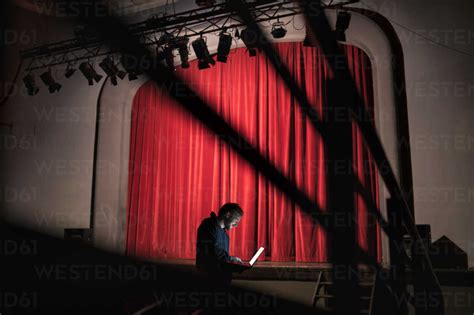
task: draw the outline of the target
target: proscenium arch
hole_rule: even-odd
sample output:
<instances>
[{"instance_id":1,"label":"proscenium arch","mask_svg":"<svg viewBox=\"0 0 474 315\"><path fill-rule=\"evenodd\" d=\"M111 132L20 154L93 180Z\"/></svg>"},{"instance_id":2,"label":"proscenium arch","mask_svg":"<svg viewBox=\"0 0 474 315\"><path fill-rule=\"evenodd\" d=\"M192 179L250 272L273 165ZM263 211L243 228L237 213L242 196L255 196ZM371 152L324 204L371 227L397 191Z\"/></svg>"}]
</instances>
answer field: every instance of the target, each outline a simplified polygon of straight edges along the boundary
<instances>
[{"instance_id":1,"label":"proscenium arch","mask_svg":"<svg viewBox=\"0 0 474 315\"><path fill-rule=\"evenodd\" d=\"M409 200L409 204L413 207L412 194L412 180L407 119L406 96L404 88L403 56L398 38L387 19L373 11L353 8L348 8L352 13L350 25L346 32L346 43L362 49L371 61L373 84L375 121L376 128L396 177ZM130 138L131 114L134 96L140 87L146 82L146 77L135 81L123 80L118 87L107 83L102 94L99 117L103 117L98 124L97 161L110 161L116 166L112 168L97 167L96 162L95 191L95 199L92 208L94 220L94 245L114 252L125 253L126 235L126 214L128 187L128 165ZM303 17L295 16L294 23L287 24L288 34L279 42L299 42L304 40L305 35ZM382 215L386 216L386 199L390 195L379 177L380 207ZM384 236L382 245L383 263L388 263L388 239ZM214 54L217 50L218 38L210 38L207 42L209 51ZM326 14L333 29L336 21L336 10L326 9ZM233 48L243 47L243 43L239 41ZM192 54L190 60L196 59Z\"/></svg>"}]
</instances>

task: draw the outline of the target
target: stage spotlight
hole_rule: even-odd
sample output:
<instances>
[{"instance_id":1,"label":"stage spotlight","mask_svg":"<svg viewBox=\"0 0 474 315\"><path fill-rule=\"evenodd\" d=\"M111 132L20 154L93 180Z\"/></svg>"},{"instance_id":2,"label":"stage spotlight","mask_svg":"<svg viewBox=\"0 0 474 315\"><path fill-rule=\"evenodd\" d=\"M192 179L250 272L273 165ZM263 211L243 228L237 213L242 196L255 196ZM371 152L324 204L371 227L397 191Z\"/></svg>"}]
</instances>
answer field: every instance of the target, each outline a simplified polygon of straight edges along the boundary
<instances>
[{"instance_id":1,"label":"stage spotlight","mask_svg":"<svg viewBox=\"0 0 474 315\"><path fill-rule=\"evenodd\" d=\"M174 57L173 50L170 46L166 46L163 52L164 52L165 61L168 68L171 70L175 71L176 69L174 63Z\"/></svg>"},{"instance_id":2,"label":"stage spotlight","mask_svg":"<svg viewBox=\"0 0 474 315\"><path fill-rule=\"evenodd\" d=\"M40 77L41 79L46 86L48 86L48 89L50 93L53 93L60 90L62 86L62 85L56 82L52 76L51 71L49 70L40 75Z\"/></svg>"},{"instance_id":3,"label":"stage spotlight","mask_svg":"<svg viewBox=\"0 0 474 315\"><path fill-rule=\"evenodd\" d=\"M112 58L108 57L99 63L99 65L104 72L111 78L111 82L115 87L117 84L117 76L121 79L122 79L126 76L125 72L119 70L112 59Z\"/></svg>"},{"instance_id":4,"label":"stage spotlight","mask_svg":"<svg viewBox=\"0 0 474 315\"><path fill-rule=\"evenodd\" d=\"M346 42L345 31L349 26L351 17L351 14L348 12L344 11L341 11L337 13L336 28L334 32L336 37L336 40Z\"/></svg>"},{"instance_id":5,"label":"stage spotlight","mask_svg":"<svg viewBox=\"0 0 474 315\"><path fill-rule=\"evenodd\" d=\"M92 65L88 62L84 62L79 65L79 69L84 76L85 76L88 81L89 85L93 85L93 81L97 81L95 82L97 83L101 80L103 76L99 75L95 70Z\"/></svg>"},{"instance_id":6,"label":"stage spotlight","mask_svg":"<svg viewBox=\"0 0 474 315\"><path fill-rule=\"evenodd\" d=\"M39 89L37 85L34 77L33 74L29 73L23 78L23 81L28 92L28 95L32 96L37 94L39 91Z\"/></svg>"},{"instance_id":7,"label":"stage spotlight","mask_svg":"<svg viewBox=\"0 0 474 315\"><path fill-rule=\"evenodd\" d=\"M248 28L243 30L240 33L240 37L246 46L248 50L250 56L252 57L256 56L257 50L256 52L258 42L257 33L253 30Z\"/></svg>"},{"instance_id":8,"label":"stage spotlight","mask_svg":"<svg viewBox=\"0 0 474 315\"><path fill-rule=\"evenodd\" d=\"M287 31L284 25L284 23L280 22L275 22L272 26L271 35L272 33L273 38L278 39L282 38L286 35Z\"/></svg>"},{"instance_id":9,"label":"stage spotlight","mask_svg":"<svg viewBox=\"0 0 474 315\"><path fill-rule=\"evenodd\" d=\"M183 47L178 48L178 52L180 56L181 63L181 67L184 69L189 68L189 61L188 63L189 55L189 51L187 47L185 46Z\"/></svg>"},{"instance_id":10,"label":"stage spotlight","mask_svg":"<svg viewBox=\"0 0 474 315\"><path fill-rule=\"evenodd\" d=\"M208 50L207 45L203 38L199 38L192 42L192 46L197 57L199 61L198 64L198 68L201 69L209 68L209 64L215 65L215 61L214 60L210 55Z\"/></svg>"},{"instance_id":11,"label":"stage spotlight","mask_svg":"<svg viewBox=\"0 0 474 315\"><path fill-rule=\"evenodd\" d=\"M217 61L224 63L226 63L230 50L232 43L232 37L229 33L222 32L219 37L219 41L217 51Z\"/></svg>"},{"instance_id":12,"label":"stage spotlight","mask_svg":"<svg viewBox=\"0 0 474 315\"><path fill-rule=\"evenodd\" d=\"M198 69L201 70L205 69L210 68L210 67L209 63L204 60L198 60Z\"/></svg>"},{"instance_id":13,"label":"stage spotlight","mask_svg":"<svg viewBox=\"0 0 474 315\"><path fill-rule=\"evenodd\" d=\"M157 51L157 56L156 58L158 63L165 63L167 67L171 70L175 71L176 69L174 64L174 60L173 49L169 46L165 46L161 51Z\"/></svg>"},{"instance_id":14,"label":"stage spotlight","mask_svg":"<svg viewBox=\"0 0 474 315\"><path fill-rule=\"evenodd\" d=\"M176 40L174 45L178 50L181 62L181 67L185 69L189 68L189 64L188 60L189 58L189 54L188 45L189 39L185 37L183 37Z\"/></svg>"},{"instance_id":15,"label":"stage spotlight","mask_svg":"<svg viewBox=\"0 0 474 315\"><path fill-rule=\"evenodd\" d=\"M137 59L132 55L127 54L123 54L121 57L121 63L125 70L128 74L129 80L132 81L138 79L138 75L142 74L142 72L139 68Z\"/></svg>"},{"instance_id":16,"label":"stage spotlight","mask_svg":"<svg viewBox=\"0 0 474 315\"><path fill-rule=\"evenodd\" d=\"M76 70L70 62L67 66L64 76L67 78L69 78L74 74Z\"/></svg>"}]
</instances>

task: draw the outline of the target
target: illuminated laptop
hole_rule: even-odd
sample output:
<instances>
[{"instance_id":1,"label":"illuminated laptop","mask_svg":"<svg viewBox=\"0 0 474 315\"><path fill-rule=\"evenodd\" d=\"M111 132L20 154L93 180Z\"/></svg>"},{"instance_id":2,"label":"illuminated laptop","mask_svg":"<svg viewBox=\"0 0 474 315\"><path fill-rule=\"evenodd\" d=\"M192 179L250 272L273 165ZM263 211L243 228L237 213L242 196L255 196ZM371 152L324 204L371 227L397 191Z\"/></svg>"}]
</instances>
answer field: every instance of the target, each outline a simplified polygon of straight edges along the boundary
<instances>
[{"instance_id":1,"label":"illuminated laptop","mask_svg":"<svg viewBox=\"0 0 474 315\"><path fill-rule=\"evenodd\" d=\"M262 253L263 253L264 249L264 247L260 247L258 250L249 262L250 266L254 266L253 265L257 260Z\"/></svg>"},{"instance_id":2,"label":"illuminated laptop","mask_svg":"<svg viewBox=\"0 0 474 315\"><path fill-rule=\"evenodd\" d=\"M258 250L249 262L231 262L231 264L234 264L242 266L252 267L255 262L256 262L259 257L263 252L264 251L264 247L260 247Z\"/></svg>"}]
</instances>

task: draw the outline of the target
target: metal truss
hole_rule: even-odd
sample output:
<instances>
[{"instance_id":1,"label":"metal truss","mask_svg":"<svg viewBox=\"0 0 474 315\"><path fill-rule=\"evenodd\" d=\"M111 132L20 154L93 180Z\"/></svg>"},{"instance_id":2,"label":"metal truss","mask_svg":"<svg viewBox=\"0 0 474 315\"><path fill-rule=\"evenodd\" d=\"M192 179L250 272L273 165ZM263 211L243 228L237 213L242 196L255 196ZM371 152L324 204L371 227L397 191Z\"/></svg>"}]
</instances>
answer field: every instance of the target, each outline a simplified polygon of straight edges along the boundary
<instances>
[{"instance_id":1,"label":"metal truss","mask_svg":"<svg viewBox=\"0 0 474 315\"><path fill-rule=\"evenodd\" d=\"M160 35L167 34L177 37L185 37L189 38L205 36L207 34L217 34L223 31L236 30L240 27L245 27L245 24L235 11L229 8L226 2L209 7L187 11L171 15L160 16L153 16L142 22L128 25L127 29L131 35L136 36L139 42L145 46L160 46ZM64 64L69 64L98 57L116 54L118 50L107 45L95 35L86 39L78 37L41 46L21 51L21 57L31 61L25 70L29 71ZM260 23L282 19L303 13L300 8L292 1L279 1L277 2L269 2L262 4L262 2L248 3L245 6L251 13L255 22ZM330 0L323 8L339 8L352 3L358 2L358 0L346 0L348 1L334 3Z\"/></svg>"}]
</instances>

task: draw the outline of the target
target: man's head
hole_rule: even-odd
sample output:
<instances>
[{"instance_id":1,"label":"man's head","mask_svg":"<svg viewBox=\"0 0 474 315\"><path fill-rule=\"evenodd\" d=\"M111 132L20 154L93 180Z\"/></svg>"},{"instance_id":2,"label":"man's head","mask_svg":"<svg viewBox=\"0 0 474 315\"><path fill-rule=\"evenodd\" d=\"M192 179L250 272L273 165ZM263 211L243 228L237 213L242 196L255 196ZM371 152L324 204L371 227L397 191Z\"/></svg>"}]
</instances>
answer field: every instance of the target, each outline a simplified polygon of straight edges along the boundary
<instances>
[{"instance_id":1,"label":"man's head","mask_svg":"<svg viewBox=\"0 0 474 315\"><path fill-rule=\"evenodd\" d=\"M225 203L219 210L218 215L218 219L223 221L225 229L230 230L235 227L237 227L238 224L240 220L243 215L243 211L240 206L236 203Z\"/></svg>"}]
</instances>

